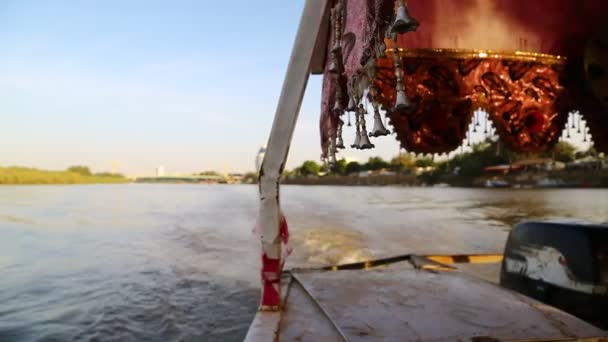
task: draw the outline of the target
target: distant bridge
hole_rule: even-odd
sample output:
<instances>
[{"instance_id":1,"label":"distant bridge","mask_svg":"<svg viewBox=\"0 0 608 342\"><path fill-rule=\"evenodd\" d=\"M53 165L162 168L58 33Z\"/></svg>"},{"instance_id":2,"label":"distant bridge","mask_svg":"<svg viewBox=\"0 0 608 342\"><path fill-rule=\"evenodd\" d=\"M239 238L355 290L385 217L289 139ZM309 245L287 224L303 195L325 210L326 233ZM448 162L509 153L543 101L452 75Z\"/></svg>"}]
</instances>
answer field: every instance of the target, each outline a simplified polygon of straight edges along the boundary
<instances>
[{"instance_id":1,"label":"distant bridge","mask_svg":"<svg viewBox=\"0 0 608 342\"><path fill-rule=\"evenodd\" d=\"M215 175L189 175L185 176L167 176L145 177L139 177L135 179L135 183L224 183L228 180L223 176Z\"/></svg>"}]
</instances>

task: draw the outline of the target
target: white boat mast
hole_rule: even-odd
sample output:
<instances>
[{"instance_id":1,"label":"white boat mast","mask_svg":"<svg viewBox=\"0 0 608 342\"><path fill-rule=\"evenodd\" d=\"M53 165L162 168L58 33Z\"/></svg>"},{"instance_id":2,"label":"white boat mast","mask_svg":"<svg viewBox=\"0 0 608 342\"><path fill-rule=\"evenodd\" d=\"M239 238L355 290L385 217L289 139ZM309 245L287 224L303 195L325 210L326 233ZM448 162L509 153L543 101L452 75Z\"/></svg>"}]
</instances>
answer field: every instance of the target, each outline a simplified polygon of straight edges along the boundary
<instances>
[{"instance_id":1,"label":"white boat mast","mask_svg":"<svg viewBox=\"0 0 608 342\"><path fill-rule=\"evenodd\" d=\"M261 232L262 251L264 260L262 267L262 294L261 309L276 310L280 307L280 295L279 284L280 270L276 270L276 261L280 266L281 250L281 242L279 234L280 211L279 196L279 188L280 176L284 168L292 136L311 69L311 64L315 47L327 9L327 0L306 0L282 89L269 138L266 151L259 175L260 203L258 222Z\"/></svg>"}]
</instances>

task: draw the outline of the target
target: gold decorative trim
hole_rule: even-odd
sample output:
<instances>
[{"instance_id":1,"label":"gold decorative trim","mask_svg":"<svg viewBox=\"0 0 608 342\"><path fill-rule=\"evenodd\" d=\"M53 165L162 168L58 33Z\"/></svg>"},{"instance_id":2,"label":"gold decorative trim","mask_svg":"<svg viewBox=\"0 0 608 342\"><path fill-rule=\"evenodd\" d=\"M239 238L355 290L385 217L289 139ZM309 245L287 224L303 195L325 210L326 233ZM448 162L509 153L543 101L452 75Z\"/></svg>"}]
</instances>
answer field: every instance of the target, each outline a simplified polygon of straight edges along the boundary
<instances>
[{"instance_id":1,"label":"gold decorative trim","mask_svg":"<svg viewBox=\"0 0 608 342\"><path fill-rule=\"evenodd\" d=\"M450 49L414 49L398 48L401 57L410 58L445 58L468 59L474 58L491 59L503 59L540 62L552 64L563 64L566 60L565 56L554 55L541 53L522 51L506 51L484 50ZM395 49L391 48L386 50L387 55L392 56Z\"/></svg>"}]
</instances>

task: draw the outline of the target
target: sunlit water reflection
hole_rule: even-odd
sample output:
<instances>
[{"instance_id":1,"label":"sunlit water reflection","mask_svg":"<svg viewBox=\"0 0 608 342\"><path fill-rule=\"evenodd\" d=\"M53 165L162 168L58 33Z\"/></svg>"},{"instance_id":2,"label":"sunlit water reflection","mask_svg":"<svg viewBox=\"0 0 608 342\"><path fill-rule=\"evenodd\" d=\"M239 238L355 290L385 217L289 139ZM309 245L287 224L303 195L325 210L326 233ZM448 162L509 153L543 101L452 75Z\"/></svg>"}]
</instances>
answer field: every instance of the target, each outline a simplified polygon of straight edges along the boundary
<instances>
[{"instance_id":1,"label":"sunlit water reflection","mask_svg":"<svg viewBox=\"0 0 608 342\"><path fill-rule=\"evenodd\" d=\"M258 299L258 244L252 232L257 210L257 186L153 185L133 184L105 186L40 186L0 187L0 341L140 340L151 341L241 341L255 312ZM294 266L349 262L411 252L428 253L501 252L509 227L520 220L528 218L579 218L596 222L608 222L608 192L604 190L501 190L380 187L314 187L284 186L280 199L289 222L294 250L288 264Z\"/></svg>"}]
</instances>

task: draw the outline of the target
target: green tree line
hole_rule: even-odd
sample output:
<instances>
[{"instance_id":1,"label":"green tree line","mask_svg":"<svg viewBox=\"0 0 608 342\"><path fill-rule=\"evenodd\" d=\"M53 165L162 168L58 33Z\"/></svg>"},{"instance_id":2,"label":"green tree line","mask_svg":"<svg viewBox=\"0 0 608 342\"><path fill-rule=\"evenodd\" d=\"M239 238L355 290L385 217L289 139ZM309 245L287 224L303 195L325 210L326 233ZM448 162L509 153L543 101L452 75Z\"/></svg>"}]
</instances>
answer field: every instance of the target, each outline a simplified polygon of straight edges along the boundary
<instances>
[{"instance_id":1,"label":"green tree line","mask_svg":"<svg viewBox=\"0 0 608 342\"><path fill-rule=\"evenodd\" d=\"M130 181L121 174L107 173L109 172L92 173L88 167L84 166L72 166L64 171L51 171L32 168L15 166L11 167L0 167L0 184L85 184L108 183L124 183Z\"/></svg>"},{"instance_id":2,"label":"green tree line","mask_svg":"<svg viewBox=\"0 0 608 342\"><path fill-rule=\"evenodd\" d=\"M435 169L427 175L436 178L443 174L452 173L456 170L460 176L471 178L480 176L486 167L501 164L507 164L522 160L533 158L549 158L565 163L589 156L598 156L597 152L592 148L586 151L579 151L571 144L567 142L559 142L549 151L533 155L529 154L517 154L500 147L497 142L490 140L471 145L471 151L455 155L450 159L435 162L431 157L417 157L410 153L402 153L388 161L376 156L370 157L366 163L348 162L344 159L340 159L330 169L325 170L323 166L311 160L304 161L302 165L286 172L286 176L304 176L317 175L323 171L331 174L342 175L356 174L362 171L368 171L387 170L404 174L412 173L417 168L423 168L430 167Z\"/></svg>"},{"instance_id":3,"label":"green tree line","mask_svg":"<svg viewBox=\"0 0 608 342\"><path fill-rule=\"evenodd\" d=\"M314 161L306 160L301 166L285 173L288 175L302 176L317 175L323 171L333 174L342 175L346 175L358 173L364 171L370 171L387 170L402 173L409 173L418 167L426 167L435 165L434 161L430 157L416 158L413 154L405 153L397 156L388 161L378 156L370 157L367 162L361 163L354 161L348 162L344 159L337 160L336 164L326 171L324 167Z\"/></svg>"}]
</instances>

